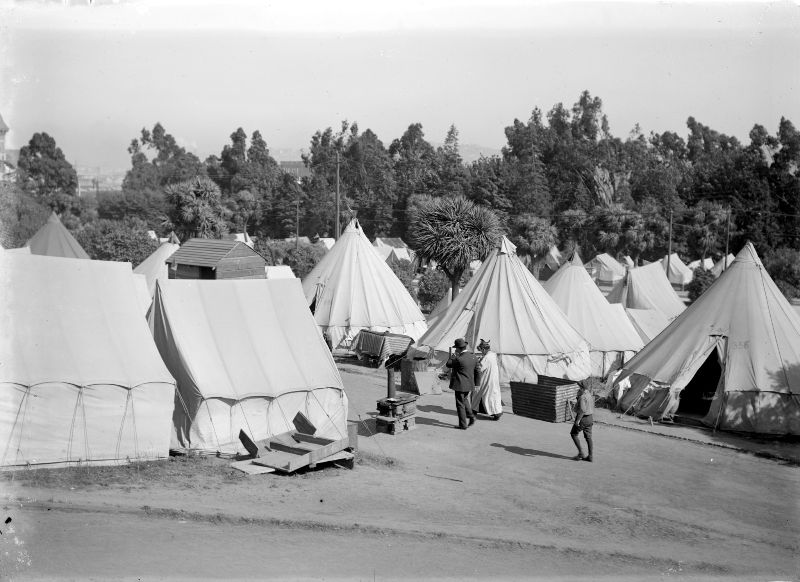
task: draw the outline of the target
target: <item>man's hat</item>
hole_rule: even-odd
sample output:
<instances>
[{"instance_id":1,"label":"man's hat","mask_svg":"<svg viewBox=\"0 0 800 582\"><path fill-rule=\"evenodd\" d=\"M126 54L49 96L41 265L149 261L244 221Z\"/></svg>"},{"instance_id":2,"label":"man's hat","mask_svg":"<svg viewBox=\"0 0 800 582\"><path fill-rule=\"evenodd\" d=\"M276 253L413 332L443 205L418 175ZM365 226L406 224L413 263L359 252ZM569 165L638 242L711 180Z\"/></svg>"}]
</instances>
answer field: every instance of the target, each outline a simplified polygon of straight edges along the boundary
<instances>
[{"instance_id":1,"label":"man's hat","mask_svg":"<svg viewBox=\"0 0 800 582\"><path fill-rule=\"evenodd\" d=\"M490 344L490 340L487 340L481 339L479 345L477 346L479 350L482 349L486 348L487 349L491 349Z\"/></svg>"},{"instance_id":2,"label":"man's hat","mask_svg":"<svg viewBox=\"0 0 800 582\"><path fill-rule=\"evenodd\" d=\"M460 349L465 349L467 346L467 342L462 338L457 338L454 342L454 347Z\"/></svg>"}]
</instances>

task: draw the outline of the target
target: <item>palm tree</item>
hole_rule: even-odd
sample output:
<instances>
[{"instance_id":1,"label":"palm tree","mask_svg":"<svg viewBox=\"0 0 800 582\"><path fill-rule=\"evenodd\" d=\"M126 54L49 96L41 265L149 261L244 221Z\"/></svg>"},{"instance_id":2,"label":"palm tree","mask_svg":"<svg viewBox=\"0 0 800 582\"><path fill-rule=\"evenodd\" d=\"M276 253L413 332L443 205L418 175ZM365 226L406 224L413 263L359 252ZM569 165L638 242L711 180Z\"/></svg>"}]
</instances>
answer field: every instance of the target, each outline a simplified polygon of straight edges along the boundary
<instances>
[{"instance_id":1,"label":"palm tree","mask_svg":"<svg viewBox=\"0 0 800 582\"><path fill-rule=\"evenodd\" d=\"M451 286L451 296L454 300L458 293L459 281L472 260L483 260L492 251L502 233L499 220L492 210L475 204L460 195L455 197L431 198L420 201L410 215L411 225L408 231L409 244L420 259L437 261L438 266L449 278Z\"/></svg>"}]
</instances>

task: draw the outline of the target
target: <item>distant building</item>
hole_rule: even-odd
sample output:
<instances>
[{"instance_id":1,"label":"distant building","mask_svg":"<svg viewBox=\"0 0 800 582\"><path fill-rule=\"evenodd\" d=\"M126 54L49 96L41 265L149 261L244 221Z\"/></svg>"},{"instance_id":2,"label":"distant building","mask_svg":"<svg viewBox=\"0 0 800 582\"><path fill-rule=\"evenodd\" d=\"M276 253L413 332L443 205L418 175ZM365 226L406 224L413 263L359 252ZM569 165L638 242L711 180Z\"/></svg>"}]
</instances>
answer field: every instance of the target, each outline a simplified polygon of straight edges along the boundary
<instances>
[{"instance_id":1,"label":"distant building","mask_svg":"<svg viewBox=\"0 0 800 582\"><path fill-rule=\"evenodd\" d=\"M312 174L303 161L281 161L279 164L282 170L294 176L299 182L303 177L307 177Z\"/></svg>"},{"instance_id":2,"label":"distant building","mask_svg":"<svg viewBox=\"0 0 800 582\"><path fill-rule=\"evenodd\" d=\"M18 158L18 151L6 150L5 137L10 128L4 121L0 114L0 181L13 181L16 176L16 165Z\"/></svg>"},{"instance_id":3,"label":"distant building","mask_svg":"<svg viewBox=\"0 0 800 582\"><path fill-rule=\"evenodd\" d=\"M176 279L264 279L266 260L258 253L242 242L231 240L193 238L186 242L167 260L167 264L171 266L168 277Z\"/></svg>"}]
</instances>

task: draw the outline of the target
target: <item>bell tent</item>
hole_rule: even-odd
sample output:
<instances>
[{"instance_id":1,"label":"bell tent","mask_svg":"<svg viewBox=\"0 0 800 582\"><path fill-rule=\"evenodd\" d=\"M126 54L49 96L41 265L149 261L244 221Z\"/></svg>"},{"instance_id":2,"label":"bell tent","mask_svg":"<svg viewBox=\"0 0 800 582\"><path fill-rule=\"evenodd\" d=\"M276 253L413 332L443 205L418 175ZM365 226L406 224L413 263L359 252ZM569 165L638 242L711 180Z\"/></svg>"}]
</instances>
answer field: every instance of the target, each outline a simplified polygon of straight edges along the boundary
<instances>
[{"instance_id":1,"label":"bell tent","mask_svg":"<svg viewBox=\"0 0 800 582\"><path fill-rule=\"evenodd\" d=\"M593 376L604 377L608 374L614 364L623 364L644 346L642 340L620 305L608 303L605 298L584 267L576 252L570 261L564 264L543 286L561 309L575 328L589 343Z\"/></svg>"},{"instance_id":2,"label":"bell tent","mask_svg":"<svg viewBox=\"0 0 800 582\"><path fill-rule=\"evenodd\" d=\"M416 340L427 330L425 318L406 288L376 251L363 232L357 220L353 220L333 247L303 280L302 284L306 299L321 330L327 334L333 348L348 348L358 331L363 329L380 332L386 331L409 336Z\"/></svg>"},{"instance_id":3,"label":"bell tent","mask_svg":"<svg viewBox=\"0 0 800 582\"><path fill-rule=\"evenodd\" d=\"M91 259L76 240L63 225L54 211L46 222L26 244L32 254L66 258Z\"/></svg>"},{"instance_id":4,"label":"bell tent","mask_svg":"<svg viewBox=\"0 0 800 582\"><path fill-rule=\"evenodd\" d=\"M130 263L81 260L4 253L0 255L0 268L7 280L0 287L0 367L0 466L83 463L96 464L167 457L170 444L170 428L176 384L161 359L140 310Z\"/></svg>"},{"instance_id":5,"label":"bell tent","mask_svg":"<svg viewBox=\"0 0 800 582\"><path fill-rule=\"evenodd\" d=\"M515 246L504 236L497 250L490 255L452 303L418 342L421 349L433 350L439 359L444 359L456 338L464 337L472 350L481 339L489 340L493 350L498 356L501 382L506 385L511 381L535 381L539 374L581 381L591 375L588 343L569 322L563 312L516 255Z\"/></svg>"},{"instance_id":6,"label":"bell tent","mask_svg":"<svg viewBox=\"0 0 800 582\"><path fill-rule=\"evenodd\" d=\"M166 281L168 278L168 267L166 262L181 246L170 242L164 242L140 264L134 269L134 273L144 275L147 282L147 287L151 298L154 294L157 281Z\"/></svg>"},{"instance_id":7,"label":"bell tent","mask_svg":"<svg viewBox=\"0 0 800 582\"><path fill-rule=\"evenodd\" d=\"M625 277L626 268L610 255L605 252L594 257L585 267L598 284L611 285Z\"/></svg>"},{"instance_id":8,"label":"bell tent","mask_svg":"<svg viewBox=\"0 0 800 582\"><path fill-rule=\"evenodd\" d=\"M679 257L676 253L672 253L669 257L665 256L661 261L661 265L665 272L669 281L673 285L683 287L692 281L694 273Z\"/></svg>"},{"instance_id":9,"label":"bell tent","mask_svg":"<svg viewBox=\"0 0 800 582\"><path fill-rule=\"evenodd\" d=\"M686 266L693 271L699 268L706 270L712 270L714 263L712 259L708 257L704 259L699 259L692 261Z\"/></svg>"},{"instance_id":10,"label":"bell tent","mask_svg":"<svg viewBox=\"0 0 800 582\"><path fill-rule=\"evenodd\" d=\"M660 263L656 262L637 268L629 270L625 278L617 282L606 297L609 303L621 303L625 308L640 309L655 309L661 312L668 321L672 320L685 310L685 306L673 289Z\"/></svg>"},{"instance_id":11,"label":"bell tent","mask_svg":"<svg viewBox=\"0 0 800 582\"><path fill-rule=\"evenodd\" d=\"M299 279L236 279L214 281L192 280L171 280L158 285L149 319L156 345L166 365L178 383L173 418L173 447L212 452L244 452L238 436L242 428L254 441L292 430L294 416L301 411L317 428L316 436L339 439L347 435L347 398L335 363L306 305Z\"/></svg>"},{"instance_id":12,"label":"bell tent","mask_svg":"<svg viewBox=\"0 0 800 582\"><path fill-rule=\"evenodd\" d=\"M771 279L751 243L747 243L724 274L662 333L626 365L614 384L619 409L655 419L669 418L677 412L700 415L704 424L720 429L761 434L800 435L800 318Z\"/></svg>"},{"instance_id":13,"label":"bell tent","mask_svg":"<svg viewBox=\"0 0 800 582\"><path fill-rule=\"evenodd\" d=\"M730 267L735 258L732 254L728 254L727 257L723 257L710 269L715 278L718 278L727 267Z\"/></svg>"}]
</instances>

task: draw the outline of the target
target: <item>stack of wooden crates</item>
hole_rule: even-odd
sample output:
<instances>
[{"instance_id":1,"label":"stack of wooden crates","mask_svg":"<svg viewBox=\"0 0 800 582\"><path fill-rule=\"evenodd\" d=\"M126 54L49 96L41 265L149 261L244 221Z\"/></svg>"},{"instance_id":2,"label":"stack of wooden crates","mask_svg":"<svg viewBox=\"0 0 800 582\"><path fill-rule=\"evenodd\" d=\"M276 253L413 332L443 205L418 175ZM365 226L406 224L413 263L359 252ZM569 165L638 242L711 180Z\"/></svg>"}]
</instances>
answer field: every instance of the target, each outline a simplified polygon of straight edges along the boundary
<instances>
[{"instance_id":1,"label":"stack of wooden crates","mask_svg":"<svg viewBox=\"0 0 800 582\"><path fill-rule=\"evenodd\" d=\"M574 418L571 402L577 399L578 386L574 381L539 375L537 383L519 382L511 381L512 410L515 415L523 416L549 422L565 422Z\"/></svg>"}]
</instances>

